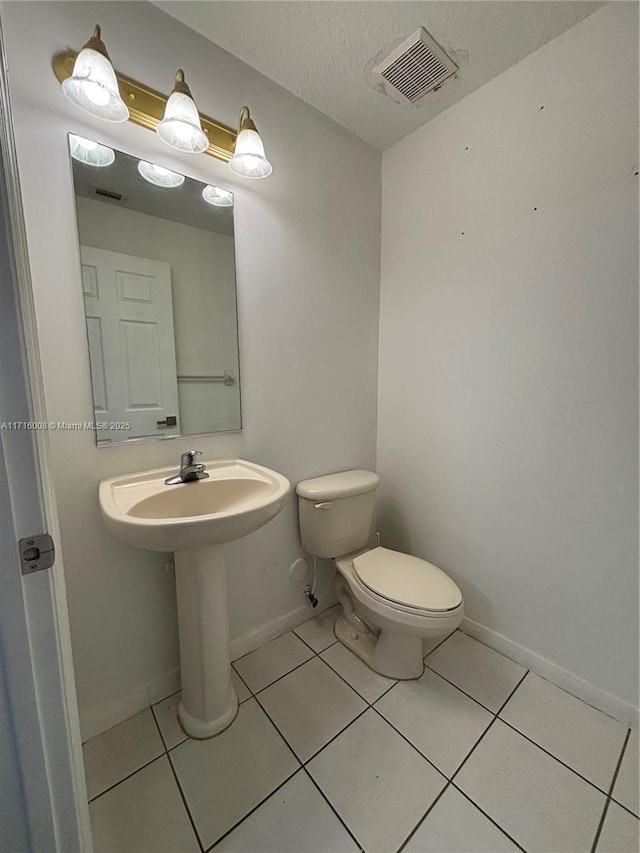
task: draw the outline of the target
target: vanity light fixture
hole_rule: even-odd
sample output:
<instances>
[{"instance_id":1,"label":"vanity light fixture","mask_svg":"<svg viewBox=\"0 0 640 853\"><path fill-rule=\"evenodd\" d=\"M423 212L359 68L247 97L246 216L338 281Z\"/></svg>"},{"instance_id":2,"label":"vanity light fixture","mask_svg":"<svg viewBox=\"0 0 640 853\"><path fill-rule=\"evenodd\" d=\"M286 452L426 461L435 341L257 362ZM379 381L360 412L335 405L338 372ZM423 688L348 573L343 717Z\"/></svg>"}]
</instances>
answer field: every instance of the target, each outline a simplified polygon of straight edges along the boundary
<instances>
[{"instance_id":1,"label":"vanity light fixture","mask_svg":"<svg viewBox=\"0 0 640 853\"><path fill-rule=\"evenodd\" d=\"M230 192L215 186L207 185L202 192L202 196L205 201L210 204L219 207L231 207L234 203L233 194Z\"/></svg>"},{"instance_id":2,"label":"vanity light fixture","mask_svg":"<svg viewBox=\"0 0 640 853\"><path fill-rule=\"evenodd\" d=\"M182 152L191 153L202 153L209 147L208 139L202 128L198 111L188 86L185 81L184 71L180 68L176 74L174 88L167 102L163 120L157 125L156 132L161 139L171 147Z\"/></svg>"},{"instance_id":3,"label":"vanity light fixture","mask_svg":"<svg viewBox=\"0 0 640 853\"><path fill-rule=\"evenodd\" d=\"M263 143L255 125L251 118L249 108L245 104L240 112L237 136L233 156L229 162L229 168L237 175L248 178L259 179L267 177L272 173L272 166L266 158Z\"/></svg>"},{"instance_id":4,"label":"vanity light fixture","mask_svg":"<svg viewBox=\"0 0 640 853\"><path fill-rule=\"evenodd\" d=\"M78 54L74 65L72 75L62 82L62 88L66 97L82 109L94 116L112 122L125 122L129 117L129 110L120 95L116 76L104 43L101 38L101 27L96 25L93 35Z\"/></svg>"},{"instance_id":5,"label":"vanity light fixture","mask_svg":"<svg viewBox=\"0 0 640 853\"><path fill-rule=\"evenodd\" d=\"M178 173L153 163L142 160L138 164L138 171L143 178L154 185L164 188L174 188L182 185L185 181L185 177Z\"/></svg>"},{"instance_id":6,"label":"vanity light fixture","mask_svg":"<svg viewBox=\"0 0 640 853\"><path fill-rule=\"evenodd\" d=\"M272 173L272 167L265 155L263 144L246 106L240 111L239 126L236 130L199 113L184 78L184 71L177 71L175 88L169 97L114 70L100 36L100 27L96 26L94 35L79 53L69 50L56 54L53 59L53 68L66 96L83 109L97 117L112 121L130 121L157 133L168 144L179 151L194 153L202 152L228 163L236 175L251 178L263 178Z\"/></svg>"},{"instance_id":7,"label":"vanity light fixture","mask_svg":"<svg viewBox=\"0 0 640 853\"><path fill-rule=\"evenodd\" d=\"M105 167L111 165L115 159L115 152L109 147L83 137L74 134L70 134L70 152L72 157L76 160L90 166L99 167Z\"/></svg>"}]
</instances>

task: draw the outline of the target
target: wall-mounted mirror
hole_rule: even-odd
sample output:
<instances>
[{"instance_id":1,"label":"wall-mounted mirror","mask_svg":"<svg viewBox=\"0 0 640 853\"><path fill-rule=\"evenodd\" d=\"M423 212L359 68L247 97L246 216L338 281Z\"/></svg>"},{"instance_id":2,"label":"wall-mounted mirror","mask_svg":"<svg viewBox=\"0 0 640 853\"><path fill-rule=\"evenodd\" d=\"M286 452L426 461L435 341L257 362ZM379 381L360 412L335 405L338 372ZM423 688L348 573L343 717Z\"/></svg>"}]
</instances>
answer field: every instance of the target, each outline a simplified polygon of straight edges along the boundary
<instances>
[{"instance_id":1,"label":"wall-mounted mirror","mask_svg":"<svg viewBox=\"0 0 640 853\"><path fill-rule=\"evenodd\" d=\"M241 424L235 266L233 195L221 188L212 187L70 133L69 139L73 172L97 441L100 446L117 442L239 430Z\"/></svg>"}]
</instances>

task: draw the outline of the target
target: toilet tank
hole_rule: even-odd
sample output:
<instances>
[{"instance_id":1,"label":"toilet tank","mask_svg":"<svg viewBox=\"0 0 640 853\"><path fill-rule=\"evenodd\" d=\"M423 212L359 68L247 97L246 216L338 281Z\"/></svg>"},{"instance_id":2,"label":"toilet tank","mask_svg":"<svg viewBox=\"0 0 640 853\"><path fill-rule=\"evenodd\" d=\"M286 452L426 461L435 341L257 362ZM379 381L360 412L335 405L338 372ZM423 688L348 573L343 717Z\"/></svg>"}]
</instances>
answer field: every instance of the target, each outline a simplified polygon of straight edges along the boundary
<instances>
[{"instance_id":1,"label":"toilet tank","mask_svg":"<svg viewBox=\"0 0 640 853\"><path fill-rule=\"evenodd\" d=\"M364 470L350 470L301 481L297 487L301 541L306 552L317 557L336 557L345 555L367 546L373 531L375 512L376 492L380 479L376 473Z\"/></svg>"}]
</instances>

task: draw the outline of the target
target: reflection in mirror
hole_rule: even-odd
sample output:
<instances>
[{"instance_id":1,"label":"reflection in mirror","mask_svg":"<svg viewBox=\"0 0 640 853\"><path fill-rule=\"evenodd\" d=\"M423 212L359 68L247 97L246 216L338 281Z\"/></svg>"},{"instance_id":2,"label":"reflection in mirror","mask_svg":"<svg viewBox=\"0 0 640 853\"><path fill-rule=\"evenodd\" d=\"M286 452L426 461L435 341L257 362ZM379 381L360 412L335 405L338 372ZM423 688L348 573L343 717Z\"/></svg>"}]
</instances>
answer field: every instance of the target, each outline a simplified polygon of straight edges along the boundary
<instances>
[{"instance_id":1,"label":"reflection in mirror","mask_svg":"<svg viewBox=\"0 0 640 853\"><path fill-rule=\"evenodd\" d=\"M70 139L97 440L98 444L236 430L241 428L235 268L233 194L221 188L208 186L162 167L70 134Z\"/></svg>"}]
</instances>

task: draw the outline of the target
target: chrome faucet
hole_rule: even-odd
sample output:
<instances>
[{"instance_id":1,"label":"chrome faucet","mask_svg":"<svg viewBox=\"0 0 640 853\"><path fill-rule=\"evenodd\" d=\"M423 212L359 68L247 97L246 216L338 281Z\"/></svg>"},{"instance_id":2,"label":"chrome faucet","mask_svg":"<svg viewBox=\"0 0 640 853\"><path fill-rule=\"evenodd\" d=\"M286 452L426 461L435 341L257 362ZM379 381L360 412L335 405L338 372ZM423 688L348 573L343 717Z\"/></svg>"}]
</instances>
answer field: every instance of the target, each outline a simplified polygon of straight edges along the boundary
<instances>
[{"instance_id":1,"label":"chrome faucet","mask_svg":"<svg viewBox=\"0 0 640 853\"><path fill-rule=\"evenodd\" d=\"M209 474L205 470L205 465L202 463L195 463L196 456L201 455L203 451L191 450L182 454L180 458L180 469L179 474L166 479L164 484L173 485L208 478Z\"/></svg>"}]
</instances>

